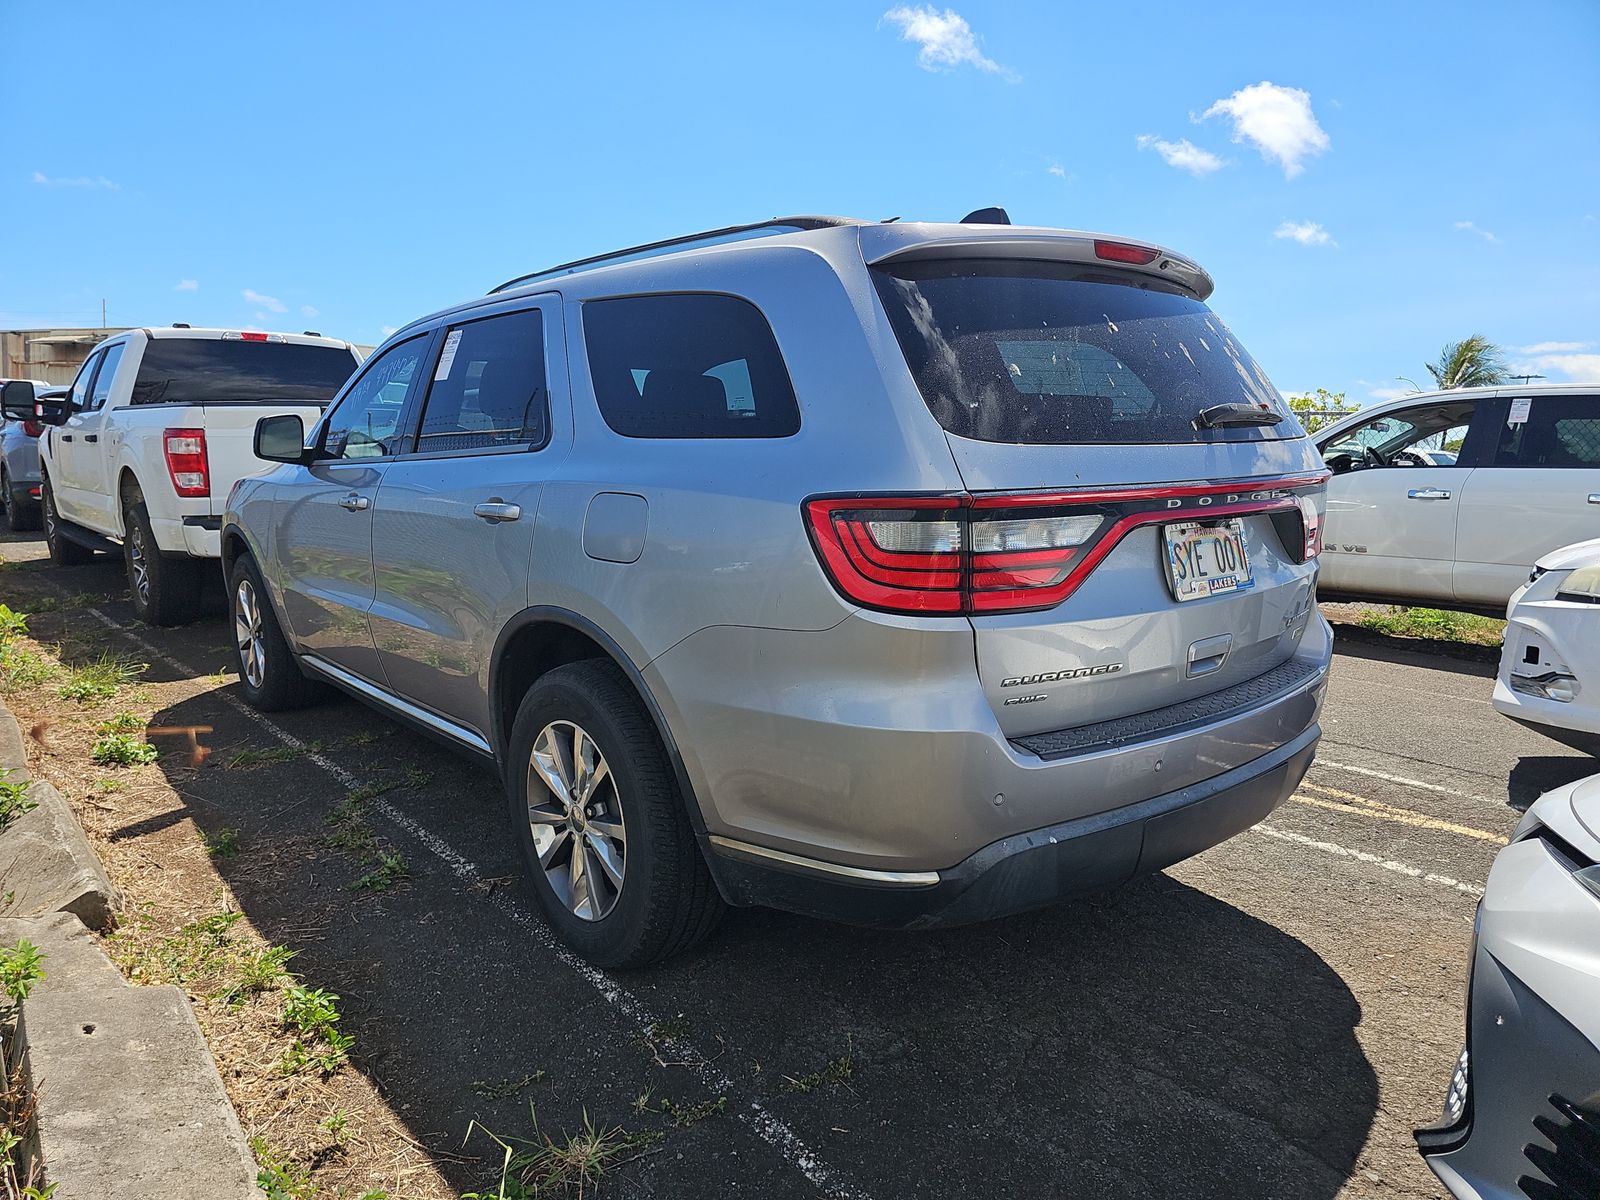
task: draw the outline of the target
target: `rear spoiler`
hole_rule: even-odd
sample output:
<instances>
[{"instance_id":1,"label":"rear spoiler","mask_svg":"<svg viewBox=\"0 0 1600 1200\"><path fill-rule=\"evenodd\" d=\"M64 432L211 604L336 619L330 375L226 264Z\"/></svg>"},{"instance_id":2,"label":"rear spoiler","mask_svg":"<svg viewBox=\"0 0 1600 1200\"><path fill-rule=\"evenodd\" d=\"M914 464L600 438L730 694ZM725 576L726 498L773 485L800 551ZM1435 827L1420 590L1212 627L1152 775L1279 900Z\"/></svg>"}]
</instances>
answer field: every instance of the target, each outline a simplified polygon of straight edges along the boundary
<instances>
[{"instance_id":1,"label":"rear spoiler","mask_svg":"<svg viewBox=\"0 0 1600 1200\"><path fill-rule=\"evenodd\" d=\"M939 258L970 257L1078 262L1090 265L1102 265L1171 281L1203 302L1215 289L1212 277L1194 261L1159 246L1101 234L998 227L976 236L971 226L937 226L893 225L862 227L860 233L863 252L869 266Z\"/></svg>"}]
</instances>

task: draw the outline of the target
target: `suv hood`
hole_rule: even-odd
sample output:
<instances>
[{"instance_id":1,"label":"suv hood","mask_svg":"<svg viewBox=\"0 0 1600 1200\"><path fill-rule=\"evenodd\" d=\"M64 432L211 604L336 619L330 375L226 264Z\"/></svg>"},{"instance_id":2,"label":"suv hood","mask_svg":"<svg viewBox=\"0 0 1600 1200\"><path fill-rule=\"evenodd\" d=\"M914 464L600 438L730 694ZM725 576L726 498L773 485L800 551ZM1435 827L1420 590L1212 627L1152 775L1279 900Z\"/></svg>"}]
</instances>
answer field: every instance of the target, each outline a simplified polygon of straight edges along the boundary
<instances>
[{"instance_id":1,"label":"suv hood","mask_svg":"<svg viewBox=\"0 0 1600 1200\"><path fill-rule=\"evenodd\" d=\"M1600 559L1600 537L1566 546L1550 552L1537 560L1536 565L1541 571L1572 570Z\"/></svg>"}]
</instances>

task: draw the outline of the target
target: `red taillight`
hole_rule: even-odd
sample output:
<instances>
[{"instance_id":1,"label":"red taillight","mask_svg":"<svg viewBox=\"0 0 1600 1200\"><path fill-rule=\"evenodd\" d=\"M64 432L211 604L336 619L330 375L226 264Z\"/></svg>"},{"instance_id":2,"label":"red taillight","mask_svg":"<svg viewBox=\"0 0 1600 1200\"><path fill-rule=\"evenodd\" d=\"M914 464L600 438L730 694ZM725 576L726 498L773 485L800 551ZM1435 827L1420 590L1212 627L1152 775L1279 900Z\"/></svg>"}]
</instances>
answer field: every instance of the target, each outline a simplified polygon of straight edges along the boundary
<instances>
[{"instance_id":1,"label":"red taillight","mask_svg":"<svg viewBox=\"0 0 1600 1200\"><path fill-rule=\"evenodd\" d=\"M1096 256L1102 260L1139 265L1146 265L1154 261L1161 253L1156 248L1125 243L1096 239L1093 244Z\"/></svg>"},{"instance_id":2,"label":"red taillight","mask_svg":"<svg viewBox=\"0 0 1600 1200\"><path fill-rule=\"evenodd\" d=\"M205 431L197 428L169 428L164 430L163 445L166 463L174 489L180 497L205 497L210 495L209 472Z\"/></svg>"},{"instance_id":3,"label":"red taillight","mask_svg":"<svg viewBox=\"0 0 1600 1200\"><path fill-rule=\"evenodd\" d=\"M243 331L238 334L238 340L254 342L264 342L268 341L269 336L266 332L247 331Z\"/></svg>"},{"instance_id":4,"label":"red taillight","mask_svg":"<svg viewBox=\"0 0 1600 1200\"><path fill-rule=\"evenodd\" d=\"M22 428L25 435L29 437L36 438L42 436L45 426L39 422L25 419L22 423Z\"/></svg>"},{"instance_id":5,"label":"red taillight","mask_svg":"<svg viewBox=\"0 0 1600 1200\"><path fill-rule=\"evenodd\" d=\"M1303 538L1303 555L1302 562L1313 562L1320 554L1322 547L1322 532L1324 495L1320 493L1314 495L1299 495L1297 499L1301 515Z\"/></svg>"}]
</instances>

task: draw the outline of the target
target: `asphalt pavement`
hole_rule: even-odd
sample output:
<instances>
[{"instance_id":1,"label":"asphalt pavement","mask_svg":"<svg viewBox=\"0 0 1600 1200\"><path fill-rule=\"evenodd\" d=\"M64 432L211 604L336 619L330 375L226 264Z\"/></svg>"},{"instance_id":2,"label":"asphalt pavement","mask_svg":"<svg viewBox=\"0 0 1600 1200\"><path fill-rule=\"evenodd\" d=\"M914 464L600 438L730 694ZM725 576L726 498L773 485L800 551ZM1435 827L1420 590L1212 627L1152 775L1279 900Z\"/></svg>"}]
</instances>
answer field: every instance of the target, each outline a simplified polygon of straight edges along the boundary
<instances>
[{"instance_id":1,"label":"asphalt pavement","mask_svg":"<svg viewBox=\"0 0 1600 1200\"><path fill-rule=\"evenodd\" d=\"M255 927L300 949L295 969L345 997L346 1028L358 1036L357 1068L374 1078L419 1142L458 1157L470 1121L508 1132L526 1131L530 1098L545 1130L632 1123L640 1095L723 1104L605 1182L606 1194L647 1196L1326 1197L1443 1195L1414 1151L1410 1128L1435 1118L1462 1036L1465 967L1474 907L1495 851L1540 791L1595 772L1597 763L1501 718L1491 707L1492 665L1381 642L1339 642L1319 755L1299 793L1261 826L1161 875L1063 907L969 928L920 934L861 931L763 910L733 910L704 946L657 969L600 973L558 948L537 920L491 773L348 699L264 720L238 702L222 605L191 628L155 631L132 621L119 562L51 569L38 543L6 538L0 594L48 589L91 598L77 616L152 663L151 678L193 681L156 722L211 726L212 755L197 768L170 754L172 782L203 830L237 829L242 845L279 847L268 870L249 853L217 862ZM348 865L324 846L328 814L355 785L392 784L367 810L374 829L406 853L409 882L380 896L351 900ZM285 746L307 750L246 772L226 768L232 754ZM440 1166L460 1190L484 1184L482 1166L446 1157ZM802 1091L792 1082L848 1057L848 1079ZM538 1083L496 1100L496 1083L542 1073Z\"/></svg>"}]
</instances>

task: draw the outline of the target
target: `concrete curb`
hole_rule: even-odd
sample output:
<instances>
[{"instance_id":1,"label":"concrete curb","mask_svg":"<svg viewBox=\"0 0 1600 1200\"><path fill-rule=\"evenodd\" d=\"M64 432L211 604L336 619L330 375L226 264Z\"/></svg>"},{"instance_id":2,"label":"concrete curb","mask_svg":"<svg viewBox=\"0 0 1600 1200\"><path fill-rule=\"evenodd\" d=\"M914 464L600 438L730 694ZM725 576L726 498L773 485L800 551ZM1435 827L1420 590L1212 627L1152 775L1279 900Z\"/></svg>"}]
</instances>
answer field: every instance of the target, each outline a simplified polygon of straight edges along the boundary
<instances>
[{"instance_id":1,"label":"concrete curb","mask_svg":"<svg viewBox=\"0 0 1600 1200\"><path fill-rule=\"evenodd\" d=\"M38 806L0 830L0 917L30 917L56 911L72 913L93 929L110 930L121 900L65 798L48 782L36 780L29 786L27 796ZM8 783L29 779L21 732L15 718L0 704L0 769L6 769Z\"/></svg>"},{"instance_id":2,"label":"concrete curb","mask_svg":"<svg viewBox=\"0 0 1600 1200\"><path fill-rule=\"evenodd\" d=\"M35 1149L49 1182L59 1184L62 1195L117 1200L146 1200L154 1195L175 1200L244 1200L255 1195L256 1164L184 992L174 986L133 987L72 914L56 913L34 920L0 920L0 940L10 945L25 936L43 951L45 978L22 1004L14 1050L23 1066L25 1082L37 1098Z\"/></svg>"}]
</instances>

